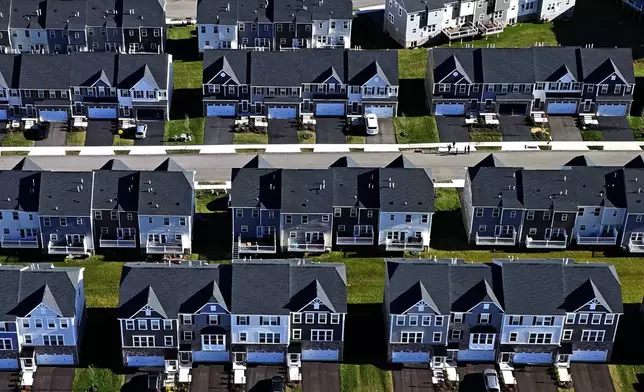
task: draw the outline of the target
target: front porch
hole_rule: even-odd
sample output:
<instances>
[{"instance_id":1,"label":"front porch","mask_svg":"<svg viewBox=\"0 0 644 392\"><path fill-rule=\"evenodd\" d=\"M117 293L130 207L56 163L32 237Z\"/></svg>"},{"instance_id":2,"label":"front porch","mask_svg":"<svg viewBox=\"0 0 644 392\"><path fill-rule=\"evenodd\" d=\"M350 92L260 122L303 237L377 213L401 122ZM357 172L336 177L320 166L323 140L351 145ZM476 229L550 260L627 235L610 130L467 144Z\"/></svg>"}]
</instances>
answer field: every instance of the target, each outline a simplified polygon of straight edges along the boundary
<instances>
[{"instance_id":1,"label":"front porch","mask_svg":"<svg viewBox=\"0 0 644 392\"><path fill-rule=\"evenodd\" d=\"M634 253L644 253L644 233L634 233L636 232L632 233L631 234L629 241L628 248L629 252Z\"/></svg>"},{"instance_id":2,"label":"front porch","mask_svg":"<svg viewBox=\"0 0 644 392\"><path fill-rule=\"evenodd\" d=\"M105 234L101 234L99 240L99 244L101 248L136 248L136 233L130 233L128 234L115 235Z\"/></svg>"},{"instance_id":3,"label":"front porch","mask_svg":"<svg viewBox=\"0 0 644 392\"><path fill-rule=\"evenodd\" d=\"M347 236L346 232L342 232L338 231L336 237L336 245L373 245L374 239L373 226L371 225L365 226L364 224L362 227L356 225L351 236Z\"/></svg>"},{"instance_id":4,"label":"front porch","mask_svg":"<svg viewBox=\"0 0 644 392\"><path fill-rule=\"evenodd\" d=\"M615 228L609 227L602 227L600 230L592 235L583 234L578 230L576 236L576 241L578 245L616 245L618 236L618 232Z\"/></svg>"},{"instance_id":5,"label":"front porch","mask_svg":"<svg viewBox=\"0 0 644 392\"><path fill-rule=\"evenodd\" d=\"M479 30L472 22L468 22L463 25L449 28L444 28L442 31L447 37L449 40L453 40L458 39L475 36L479 34Z\"/></svg>"}]
</instances>

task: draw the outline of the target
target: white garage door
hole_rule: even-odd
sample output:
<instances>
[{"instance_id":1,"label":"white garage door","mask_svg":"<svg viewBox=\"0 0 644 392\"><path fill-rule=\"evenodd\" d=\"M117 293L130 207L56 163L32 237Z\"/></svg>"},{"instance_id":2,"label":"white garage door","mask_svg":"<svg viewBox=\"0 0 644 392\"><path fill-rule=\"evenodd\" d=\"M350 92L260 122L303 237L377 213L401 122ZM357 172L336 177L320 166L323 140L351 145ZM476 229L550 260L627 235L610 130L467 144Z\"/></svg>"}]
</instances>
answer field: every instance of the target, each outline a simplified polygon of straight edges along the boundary
<instances>
[{"instance_id":1,"label":"white garage door","mask_svg":"<svg viewBox=\"0 0 644 392\"><path fill-rule=\"evenodd\" d=\"M207 116L217 116L228 117L235 116L235 105L227 105L219 104L221 105L212 104L207 105Z\"/></svg>"},{"instance_id":2,"label":"white garage door","mask_svg":"<svg viewBox=\"0 0 644 392\"><path fill-rule=\"evenodd\" d=\"M18 360L16 359L0 359L0 369L9 369L13 370L14 369L18 369Z\"/></svg>"},{"instance_id":3,"label":"white garage door","mask_svg":"<svg viewBox=\"0 0 644 392\"><path fill-rule=\"evenodd\" d=\"M483 361L494 361L495 357L495 350L460 350L458 353L458 361L470 362Z\"/></svg>"},{"instance_id":4,"label":"white garage door","mask_svg":"<svg viewBox=\"0 0 644 392\"><path fill-rule=\"evenodd\" d=\"M5 109L0 109L0 120L6 120L8 119L7 110Z\"/></svg>"},{"instance_id":5,"label":"white garage door","mask_svg":"<svg viewBox=\"0 0 644 392\"><path fill-rule=\"evenodd\" d=\"M193 362L225 362L229 361L229 353L226 351L193 351Z\"/></svg>"},{"instance_id":6,"label":"white garage door","mask_svg":"<svg viewBox=\"0 0 644 392\"><path fill-rule=\"evenodd\" d=\"M252 363L285 363L285 354L277 352L254 352L247 354L247 362Z\"/></svg>"},{"instance_id":7,"label":"white garage door","mask_svg":"<svg viewBox=\"0 0 644 392\"><path fill-rule=\"evenodd\" d=\"M571 361L580 362L606 362L608 351L584 351L578 350L580 351L573 351L571 358Z\"/></svg>"},{"instance_id":8,"label":"white garage door","mask_svg":"<svg viewBox=\"0 0 644 392\"><path fill-rule=\"evenodd\" d=\"M429 353L425 352L392 352L392 363L429 363Z\"/></svg>"},{"instance_id":9,"label":"white garage door","mask_svg":"<svg viewBox=\"0 0 644 392\"><path fill-rule=\"evenodd\" d=\"M339 361L339 350L302 350L301 359L305 361Z\"/></svg>"},{"instance_id":10,"label":"white garage door","mask_svg":"<svg viewBox=\"0 0 644 392\"><path fill-rule=\"evenodd\" d=\"M40 113L40 121L58 122L67 121L68 115L65 110L40 110L39 115Z\"/></svg>"},{"instance_id":11,"label":"white garage door","mask_svg":"<svg viewBox=\"0 0 644 392\"><path fill-rule=\"evenodd\" d=\"M435 114L438 115L464 115L464 104L458 103L440 103L436 105Z\"/></svg>"},{"instance_id":12,"label":"white garage door","mask_svg":"<svg viewBox=\"0 0 644 392\"><path fill-rule=\"evenodd\" d=\"M135 367L148 367L161 366L165 366L165 362L163 356L128 356L127 359L128 366Z\"/></svg>"},{"instance_id":13,"label":"white garage door","mask_svg":"<svg viewBox=\"0 0 644 392\"><path fill-rule=\"evenodd\" d=\"M547 110L547 114L576 114L577 102L552 102L548 103Z\"/></svg>"},{"instance_id":14,"label":"white garage door","mask_svg":"<svg viewBox=\"0 0 644 392\"><path fill-rule=\"evenodd\" d=\"M516 364L547 364L552 363L552 354L548 353L515 353L512 362Z\"/></svg>"},{"instance_id":15,"label":"white garage door","mask_svg":"<svg viewBox=\"0 0 644 392\"><path fill-rule=\"evenodd\" d=\"M117 108L89 107L88 108L88 118L93 119L113 119L117 118Z\"/></svg>"},{"instance_id":16,"label":"white garage door","mask_svg":"<svg viewBox=\"0 0 644 392\"><path fill-rule=\"evenodd\" d=\"M315 116L341 116L345 114L345 104L341 103L319 103L316 105L316 109Z\"/></svg>"},{"instance_id":17,"label":"white garage door","mask_svg":"<svg viewBox=\"0 0 644 392\"><path fill-rule=\"evenodd\" d=\"M598 110L597 115L602 116L625 116L627 109L627 105L621 104L603 104L598 106Z\"/></svg>"},{"instance_id":18,"label":"white garage door","mask_svg":"<svg viewBox=\"0 0 644 392\"><path fill-rule=\"evenodd\" d=\"M44 354L40 355L36 355L36 365L73 365L74 361L72 355L51 355Z\"/></svg>"},{"instance_id":19,"label":"white garage door","mask_svg":"<svg viewBox=\"0 0 644 392\"><path fill-rule=\"evenodd\" d=\"M389 106L365 106L364 113L367 114L374 114L378 117L384 118L388 118L393 117L393 107Z\"/></svg>"},{"instance_id":20,"label":"white garage door","mask_svg":"<svg viewBox=\"0 0 644 392\"><path fill-rule=\"evenodd\" d=\"M268 110L268 119L289 119L297 117L297 110L294 108L270 107Z\"/></svg>"}]
</instances>

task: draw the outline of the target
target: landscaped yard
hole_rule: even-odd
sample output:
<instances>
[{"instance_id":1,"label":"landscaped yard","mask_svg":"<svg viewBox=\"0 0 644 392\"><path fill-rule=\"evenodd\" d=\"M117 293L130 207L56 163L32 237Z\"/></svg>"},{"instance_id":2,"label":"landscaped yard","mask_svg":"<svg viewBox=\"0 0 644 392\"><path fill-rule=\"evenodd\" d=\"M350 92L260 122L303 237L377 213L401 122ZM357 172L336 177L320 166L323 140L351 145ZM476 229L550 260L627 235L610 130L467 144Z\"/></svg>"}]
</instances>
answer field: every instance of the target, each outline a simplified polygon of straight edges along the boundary
<instances>
[{"instance_id":1,"label":"landscaped yard","mask_svg":"<svg viewBox=\"0 0 644 392\"><path fill-rule=\"evenodd\" d=\"M439 137L434 116L407 117L401 116L394 119L394 124L397 143L405 144L410 143L434 143L439 142Z\"/></svg>"},{"instance_id":2,"label":"landscaped yard","mask_svg":"<svg viewBox=\"0 0 644 392\"><path fill-rule=\"evenodd\" d=\"M245 132L243 133L234 133L233 138L233 144L268 144L268 133L261 134L257 133Z\"/></svg>"},{"instance_id":3,"label":"landscaped yard","mask_svg":"<svg viewBox=\"0 0 644 392\"><path fill-rule=\"evenodd\" d=\"M84 146L85 144L86 132L84 131L68 131L65 136L65 145L68 146Z\"/></svg>"},{"instance_id":4,"label":"landscaped yard","mask_svg":"<svg viewBox=\"0 0 644 392\"><path fill-rule=\"evenodd\" d=\"M203 66L202 61L173 61L174 83L174 89L201 89L202 85L202 76Z\"/></svg>"},{"instance_id":5,"label":"landscaped yard","mask_svg":"<svg viewBox=\"0 0 644 392\"><path fill-rule=\"evenodd\" d=\"M8 131L2 139L1 145L4 147L30 147L34 145L34 141L25 139L24 134L22 130L18 130L16 131Z\"/></svg>"},{"instance_id":6,"label":"landscaped yard","mask_svg":"<svg viewBox=\"0 0 644 392\"><path fill-rule=\"evenodd\" d=\"M114 135L113 142L113 146L131 146L135 143L133 139L123 138L122 139L120 135Z\"/></svg>"},{"instance_id":7,"label":"landscaped yard","mask_svg":"<svg viewBox=\"0 0 644 392\"><path fill-rule=\"evenodd\" d=\"M557 46L558 43L552 23L520 23L515 26L509 26L500 34L461 43L455 41L443 46L461 47L470 46L483 48L490 46L494 46L498 48L509 48L533 46L537 43L543 43L544 46Z\"/></svg>"},{"instance_id":8,"label":"landscaped yard","mask_svg":"<svg viewBox=\"0 0 644 392\"><path fill-rule=\"evenodd\" d=\"M628 117L629 122L630 126L633 131L633 133L635 140L642 141L644 140L644 118L640 117Z\"/></svg>"},{"instance_id":9,"label":"landscaped yard","mask_svg":"<svg viewBox=\"0 0 644 392\"><path fill-rule=\"evenodd\" d=\"M119 392L124 383L125 376L114 374L110 369L101 369L90 367L88 368L77 368L75 371L75 375L72 392L85 392L89 391L91 387L97 388L96 391L107 392Z\"/></svg>"},{"instance_id":10,"label":"landscaped yard","mask_svg":"<svg viewBox=\"0 0 644 392\"><path fill-rule=\"evenodd\" d=\"M348 135L346 137L346 143L351 144L366 144L366 136Z\"/></svg>"},{"instance_id":11,"label":"landscaped yard","mask_svg":"<svg viewBox=\"0 0 644 392\"><path fill-rule=\"evenodd\" d=\"M298 143L303 144L315 144L316 142L316 135L315 131L303 130L297 131L298 135Z\"/></svg>"},{"instance_id":12,"label":"landscaped yard","mask_svg":"<svg viewBox=\"0 0 644 392\"><path fill-rule=\"evenodd\" d=\"M644 75L644 59L639 59L634 62L634 68L635 76L638 77L643 77Z\"/></svg>"},{"instance_id":13,"label":"landscaped yard","mask_svg":"<svg viewBox=\"0 0 644 392\"><path fill-rule=\"evenodd\" d=\"M604 140L602 132L599 130L580 130L583 141L602 141Z\"/></svg>"},{"instance_id":14,"label":"landscaped yard","mask_svg":"<svg viewBox=\"0 0 644 392\"><path fill-rule=\"evenodd\" d=\"M169 26L167 32L167 40L177 40L190 39L195 37L195 26Z\"/></svg>"},{"instance_id":15,"label":"landscaped yard","mask_svg":"<svg viewBox=\"0 0 644 392\"><path fill-rule=\"evenodd\" d=\"M502 134L498 130L476 129L474 130L470 130L469 134L470 138L470 141L475 142L498 142L502 141Z\"/></svg>"},{"instance_id":16,"label":"landscaped yard","mask_svg":"<svg viewBox=\"0 0 644 392\"><path fill-rule=\"evenodd\" d=\"M382 370L372 365L341 364L341 390L344 392L393 392L393 384L391 372Z\"/></svg>"},{"instance_id":17,"label":"landscaped yard","mask_svg":"<svg viewBox=\"0 0 644 392\"><path fill-rule=\"evenodd\" d=\"M188 118L180 120L170 120L165 123L165 133L164 140L166 145L182 145L189 144L198 145L203 144L204 132L204 117L199 117L197 118ZM191 135L192 137L191 141L187 142L169 142L171 137L181 135L181 134Z\"/></svg>"}]
</instances>

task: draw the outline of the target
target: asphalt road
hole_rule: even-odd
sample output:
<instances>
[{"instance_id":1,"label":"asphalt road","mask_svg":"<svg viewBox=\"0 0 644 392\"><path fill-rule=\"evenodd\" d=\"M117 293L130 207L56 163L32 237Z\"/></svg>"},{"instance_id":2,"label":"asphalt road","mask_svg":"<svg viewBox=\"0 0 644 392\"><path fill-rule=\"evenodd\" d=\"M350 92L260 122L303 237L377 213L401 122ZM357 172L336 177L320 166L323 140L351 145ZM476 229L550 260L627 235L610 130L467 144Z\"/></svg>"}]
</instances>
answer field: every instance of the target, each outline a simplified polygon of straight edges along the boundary
<instances>
[{"instance_id":1,"label":"asphalt road","mask_svg":"<svg viewBox=\"0 0 644 392\"><path fill-rule=\"evenodd\" d=\"M335 153L277 153L263 154L264 158L275 167L288 168L325 168L340 157L347 155L351 157L359 164L366 167L381 167L393 160L400 153L370 153L358 152L349 154ZM200 181L229 180L231 168L243 167L255 154L203 154L201 155L174 155L173 159L187 170L197 171L196 179ZM469 155L447 156L415 153L405 154L408 159L418 167L432 168L433 177L440 181L464 178L465 167L474 165L490 153L488 152L476 152ZM547 151L523 152L503 152L499 151L494 154L507 166L518 166L530 169L557 169L581 152ZM65 156L45 157L35 156L30 158L43 168L50 170L92 170L100 168L106 161L114 157L96 156ZM597 165L621 166L638 155L633 152L603 151L587 151L586 155ZM133 169L145 170L153 169L168 157L163 155L160 156L116 156ZM0 169L10 169L23 157L17 156L2 156L0 160Z\"/></svg>"}]
</instances>

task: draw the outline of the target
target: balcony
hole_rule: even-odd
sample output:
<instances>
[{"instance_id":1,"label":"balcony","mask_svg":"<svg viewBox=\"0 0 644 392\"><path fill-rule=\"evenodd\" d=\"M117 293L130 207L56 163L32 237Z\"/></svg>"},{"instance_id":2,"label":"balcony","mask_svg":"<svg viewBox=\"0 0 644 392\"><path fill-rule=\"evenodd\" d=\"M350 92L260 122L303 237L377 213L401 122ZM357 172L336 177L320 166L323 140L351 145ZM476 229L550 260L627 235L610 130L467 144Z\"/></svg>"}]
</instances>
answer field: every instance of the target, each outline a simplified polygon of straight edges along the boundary
<instances>
[{"instance_id":1,"label":"balcony","mask_svg":"<svg viewBox=\"0 0 644 392\"><path fill-rule=\"evenodd\" d=\"M61 241L54 241L50 240L48 244L48 254L87 254L87 245L84 235L81 240L66 239Z\"/></svg>"},{"instance_id":2,"label":"balcony","mask_svg":"<svg viewBox=\"0 0 644 392\"><path fill-rule=\"evenodd\" d=\"M500 23L495 20L494 20L484 23L477 23L478 28L481 35L486 36L493 34L497 34L503 32L504 28L504 25Z\"/></svg>"},{"instance_id":3,"label":"balcony","mask_svg":"<svg viewBox=\"0 0 644 392\"><path fill-rule=\"evenodd\" d=\"M630 253L644 253L644 239L630 239L629 242L628 248Z\"/></svg>"},{"instance_id":4,"label":"balcony","mask_svg":"<svg viewBox=\"0 0 644 392\"><path fill-rule=\"evenodd\" d=\"M276 235L271 235L258 238L242 240L240 235L238 238L238 247L239 253L276 253L277 249L276 242Z\"/></svg>"},{"instance_id":5,"label":"balcony","mask_svg":"<svg viewBox=\"0 0 644 392\"><path fill-rule=\"evenodd\" d=\"M136 240L135 236L124 236L120 238L113 238L114 236L107 235L102 233L99 240L100 247L105 248L136 248Z\"/></svg>"},{"instance_id":6,"label":"balcony","mask_svg":"<svg viewBox=\"0 0 644 392\"><path fill-rule=\"evenodd\" d=\"M534 239L528 235L526 238L526 248L541 248L562 249L566 249L568 241L568 237L566 233L555 236L551 236L545 239Z\"/></svg>"},{"instance_id":7,"label":"balcony","mask_svg":"<svg viewBox=\"0 0 644 392\"><path fill-rule=\"evenodd\" d=\"M373 245L374 239L373 233L366 234L355 236L341 236L339 231L337 232L336 243L338 245Z\"/></svg>"},{"instance_id":8,"label":"balcony","mask_svg":"<svg viewBox=\"0 0 644 392\"><path fill-rule=\"evenodd\" d=\"M581 236L580 232L577 232L576 237L576 241L578 245L614 245L617 243L618 233L615 227L607 230L603 230L600 232L593 236Z\"/></svg>"},{"instance_id":9,"label":"balcony","mask_svg":"<svg viewBox=\"0 0 644 392\"><path fill-rule=\"evenodd\" d=\"M38 240L36 237L26 238L19 238L15 239L2 237L2 239L0 243L2 248L38 248L39 246Z\"/></svg>"},{"instance_id":10,"label":"balcony","mask_svg":"<svg viewBox=\"0 0 644 392\"><path fill-rule=\"evenodd\" d=\"M299 252L325 252L326 246L323 239L319 240L315 240L311 242L300 243L293 239L288 239L288 251Z\"/></svg>"},{"instance_id":11,"label":"balcony","mask_svg":"<svg viewBox=\"0 0 644 392\"><path fill-rule=\"evenodd\" d=\"M146 252L149 254L183 254L183 246L182 241L167 241L163 242L151 241L148 240L146 244Z\"/></svg>"},{"instance_id":12,"label":"balcony","mask_svg":"<svg viewBox=\"0 0 644 392\"><path fill-rule=\"evenodd\" d=\"M451 40L459 39L474 36L479 34L479 29L470 22L467 23L461 26L453 27L449 28L445 28L441 31L449 38L447 39Z\"/></svg>"},{"instance_id":13,"label":"balcony","mask_svg":"<svg viewBox=\"0 0 644 392\"><path fill-rule=\"evenodd\" d=\"M423 239L421 235L421 237L409 237L403 240L386 240L386 251L422 251L424 247L423 243Z\"/></svg>"},{"instance_id":14,"label":"balcony","mask_svg":"<svg viewBox=\"0 0 644 392\"><path fill-rule=\"evenodd\" d=\"M512 246L516 245L516 232L513 226L511 233L500 233L493 236L480 236L478 232L476 234L476 245L493 245Z\"/></svg>"}]
</instances>

